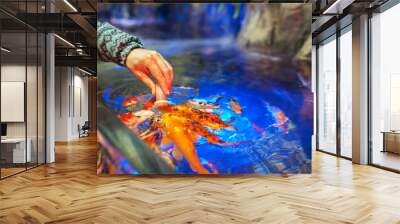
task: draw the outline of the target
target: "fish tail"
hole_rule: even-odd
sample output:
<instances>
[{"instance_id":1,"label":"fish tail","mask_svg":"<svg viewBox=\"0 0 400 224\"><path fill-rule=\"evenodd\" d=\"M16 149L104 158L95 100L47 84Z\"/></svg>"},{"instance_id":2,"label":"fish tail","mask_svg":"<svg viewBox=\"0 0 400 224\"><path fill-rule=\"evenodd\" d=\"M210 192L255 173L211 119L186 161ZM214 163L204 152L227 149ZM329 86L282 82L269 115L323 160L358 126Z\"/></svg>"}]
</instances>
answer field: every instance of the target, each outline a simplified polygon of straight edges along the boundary
<instances>
[{"instance_id":1,"label":"fish tail","mask_svg":"<svg viewBox=\"0 0 400 224\"><path fill-rule=\"evenodd\" d=\"M202 165L200 160L196 152L195 147L190 137L187 133L184 133L178 137L178 135L174 136L173 138L181 151L183 155L183 156L187 161L189 163L192 170L195 171L200 174L210 174L210 172Z\"/></svg>"},{"instance_id":2,"label":"fish tail","mask_svg":"<svg viewBox=\"0 0 400 224\"><path fill-rule=\"evenodd\" d=\"M211 174L210 171L209 171L202 165L201 165L200 161L195 162L191 161L193 162L189 162L192 169L193 170L200 174Z\"/></svg>"},{"instance_id":3,"label":"fish tail","mask_svg":"<svg viewBox=\"0 0 400 224\"><path fill-rule=\"evenodd\" d=\"M183 155L186 159L190 165L190 166L192 169L200 174L210 174L210 172L202 165L200 160L194 148L194 147L188 150L185 150L185 152L183 152Z\"/></svg>"}]
</instances>

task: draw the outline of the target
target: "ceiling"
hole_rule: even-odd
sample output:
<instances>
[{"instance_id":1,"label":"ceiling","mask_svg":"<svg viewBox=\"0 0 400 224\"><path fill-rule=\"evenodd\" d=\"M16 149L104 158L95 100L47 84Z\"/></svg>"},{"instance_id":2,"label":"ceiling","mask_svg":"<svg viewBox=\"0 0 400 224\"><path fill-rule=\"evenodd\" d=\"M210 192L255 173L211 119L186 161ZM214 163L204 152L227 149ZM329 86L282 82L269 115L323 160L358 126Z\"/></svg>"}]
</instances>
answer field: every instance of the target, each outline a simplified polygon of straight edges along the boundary
<instances>
[{"instance_id":1,"label":"ceiling","mask_svg":"<svg viewBox=\"0 0 400 224\"><path fill-rule=\"evenodd\" d=\"M47 0L47 5L45 0L0 0L0 24L2 32L2 45L13 51L7 54L9 60L18 60L22 61L27 54L29 59L36 55L37 48L36 39L32 40L37 33L51 32L59 35L55 39L56 66L59 65L77 66L87 70L94 74L96 73L96 62L97 58L96 47L96 24L97 14L96 10L97 4L97 0ZM28 41L27 46L25 41ZM29 33L35 33L35 35Z\"/></svg>"},{"instance_id":2,"label":"ceiling","mask_svg":"<svg viewBox=\"0 0 400 224\"><path fill-rule=\"evenodd\" d=\"M363 13L370 11L372 11L388 1L389 0L312 0L310 1L313 5L313 19L312 28L313 44L316 44L323 40L332 35L337 31L351 24L353 17L356 17Z\"/></svg>"}]
</instances>

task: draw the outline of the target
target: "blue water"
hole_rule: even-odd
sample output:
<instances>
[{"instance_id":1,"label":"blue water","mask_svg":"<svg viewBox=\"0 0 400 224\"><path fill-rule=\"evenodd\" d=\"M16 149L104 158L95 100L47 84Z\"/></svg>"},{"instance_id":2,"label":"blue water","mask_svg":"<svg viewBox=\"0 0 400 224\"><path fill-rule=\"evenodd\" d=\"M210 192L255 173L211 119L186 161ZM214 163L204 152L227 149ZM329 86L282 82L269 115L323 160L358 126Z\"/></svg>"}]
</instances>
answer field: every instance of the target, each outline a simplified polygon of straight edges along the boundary
<instances>
[{"instance_id":1,"label":"blue water","mask_svg":"<svg viewBox=\"0 0 400 224\"><path fill-rule=\"evenodd\" d=\"M233 174L256 173L260 174L275 173L310 173L312 122L312 102L310 90L304 86L298 77L296 68L283 66L285 63L276 58L265 55L251 53L237 47L234 43L227 40L216 39L212 40L169 40L154 40L144 41L146 46L150 46L161 53L173 66L175 70L174 89L168 100L175 105L192 99L203 100L220 105L219 109L214 110L224 121L228 122L233 120L232 124L237 131L222 130L214 132L225 142L241 142L235 146L221 146L209 144L202 137L196 144L196 151L206 167L208 163L213 164L221 174ZM180 173L194 174L186 160L177 163L176 171ZM242 114L237 114L230 109L229 102L231 98L237 101L243 109ZM276 113L280 111L289 118L281 128L278 124ZM122 102L123 96L113 98L115 102ZM271 63L271 70L264 68L267 63ZM183 88L179 86L190 86L190 88ZM115 71L122 69L116 66Z\"/></svg>"}]
</instances>

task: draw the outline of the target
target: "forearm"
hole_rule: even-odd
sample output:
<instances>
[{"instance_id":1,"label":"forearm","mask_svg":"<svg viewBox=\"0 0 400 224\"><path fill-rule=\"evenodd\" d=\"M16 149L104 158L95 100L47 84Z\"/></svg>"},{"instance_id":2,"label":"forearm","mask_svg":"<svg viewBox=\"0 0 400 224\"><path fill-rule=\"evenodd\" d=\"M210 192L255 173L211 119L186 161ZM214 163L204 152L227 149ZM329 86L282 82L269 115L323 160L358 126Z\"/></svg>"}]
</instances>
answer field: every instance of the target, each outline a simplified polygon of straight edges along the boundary
<instances>
[{"instance_id":1,"label":"forearm","mask_svg":"<svg viewBox=\"0 0 400 224\"><path fill-rule=\"evenodd\" d=\"M101 60L106 61L114 62L123 65L125 65L126 58L131 51L136 48L142 48L143 46L139 39L132 35L122 31L115 27L107 23L99 22L98 20L97 25L97 46L98 54Z\"/></svg>"}]
</instances>

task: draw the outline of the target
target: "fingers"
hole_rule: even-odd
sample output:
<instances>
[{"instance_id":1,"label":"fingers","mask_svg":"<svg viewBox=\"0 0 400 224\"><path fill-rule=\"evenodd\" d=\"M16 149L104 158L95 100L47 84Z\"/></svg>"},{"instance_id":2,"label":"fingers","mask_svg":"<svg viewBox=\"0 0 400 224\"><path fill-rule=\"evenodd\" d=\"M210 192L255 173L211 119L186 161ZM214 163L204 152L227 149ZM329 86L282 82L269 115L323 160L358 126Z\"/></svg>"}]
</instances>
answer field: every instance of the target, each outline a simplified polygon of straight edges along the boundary
<instances>
[{"instance_id":1,"label":"fingers","mask_svg":"<svg viewBox=\"0 0 400 224\"><path fill-rule=\"evenodd\" d=\"M134 69L133 71L132 69L132 74L133 72L135 76L147 86L151 89L153 97L154 96L156 95L156 85L150 77L144 72L138 69Z\"/></svg>"},{"instance_id":2,"label":"fingers","mask_svg":"<svg viewBox=\"0 0 400 224\"><path fill-rule=\"evenodd\" d=\"M154 62L155 62L161 71L165 79L169 93L171 90L171 84L172 82L170 78L170 70L166 64L163 62L165 61L161 55L157 53L153 57Z\"/></svg>"},{"instance_id":3,"label":"fingers","mask_svg":"<svg viewBox=\"0 0 400 224\"><path fill-rule=\"evenodd\" d=\"M164 94L165 95L169 95L169 88L167 79L165 78L161 69L158 65L157 61L153 59L146 62L146 66L157 81L158 85L160 86L162 91Z\"/></svg>"},{"instance_id":4,"label":"fingers","mask_svg":"<svg viewBox=\"0 0 400 224\"><path fill-rule=\"evenodd\" d=\"M136 76L139 80L140 80L147 86L151 89L152 93L152 95L156 97L156 100L165 100L166 98L166 97L162 90L160 86L154 83L152 79L145 73L142 71L138 70L134 70L132 71Z\"/></svg>"},{"instance_id":5,"label":"fingers","mask_svg":"<svg viewBox=\"0 0 400 224\"><path fill-rule=\"evenodd\" d=\"M162 61L166 68L166 71L169 83L168 82L169 86L169 90L171 91L174 75L172 66L161 56L159 57L161 57L161 61Z\"/></svg>"},{"instance_id":6,"label":"fingers","mask_svg":"<svg viewBox=\"0 0 400 224\"><path fill-rule=\"evenodd\" d=\"M151 89L153 95L158 99L164 99L170 94L172 86L173 78L174 74L173 73L172 67L158 52L144 49L139 49L134 52L130 53L127 59L127 66L135 76L143 82L147 86Z\"/></svg>"},{"instance_id":7,"label":"fingers","mask_svg":"<svg viewBox=\"0 0 400 224\"><path fill-rule=\"evenodd\" d=\"M162 101L166 100L166 96L161 89L160 86L156 85L155 89L155 93L154 96L156 97L156 101L158 101L162 100Z\"/></svg>"}]
</instances>

